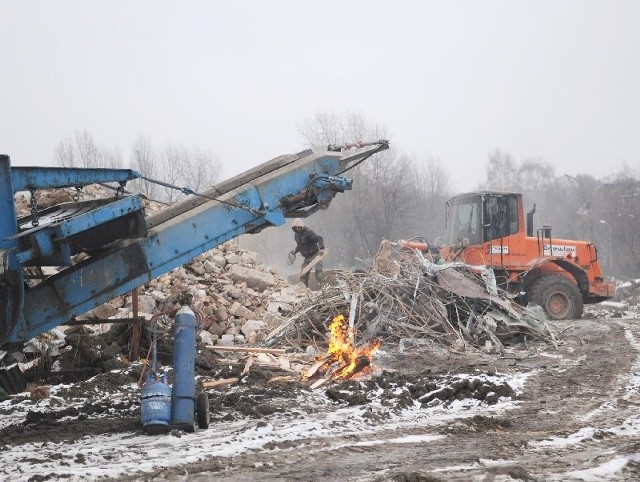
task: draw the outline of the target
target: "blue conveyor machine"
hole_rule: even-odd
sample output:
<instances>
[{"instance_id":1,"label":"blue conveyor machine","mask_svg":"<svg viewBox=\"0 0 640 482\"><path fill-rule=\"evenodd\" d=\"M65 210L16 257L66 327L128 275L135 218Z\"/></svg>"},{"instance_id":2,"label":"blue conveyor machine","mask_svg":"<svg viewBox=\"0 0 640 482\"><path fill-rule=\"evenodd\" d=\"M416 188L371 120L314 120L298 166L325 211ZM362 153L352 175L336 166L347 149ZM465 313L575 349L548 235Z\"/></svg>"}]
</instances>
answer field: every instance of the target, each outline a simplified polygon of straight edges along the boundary
<instances>
[{"instance_id":1,"label":"blue conveyor machine","mask_svg":"<svg viewBox=\"0 0 640 482\"><path fill-rule=\"evenodd\" d=\"M145 217L140 196L123 194L126 182L143 176L133 170L24 167L12 167L8 155L0 156L0 348L5 349L20 345L31 338L50 330L179 266L226 241L245 233L256 233L267 227L282 225L289 217L306 217L321 209L326 209L336 194L351 189L351 181L341 175L372 155L388 148L386 140L357 145L355 151L337 148L323 152L308 151L278 157L199 194L183 187L182 192L193 195L153 216ZM38 190L68 187L81 188L86 185L110 182L120 185L115 196L108 199L64 203L45 209L38 208L34 194ZM17 218L13 195L20 191L31 191L31 212L23 218ZM42 278L39 283L26 282L29 269L47 266L62 267L56 274ZM74 256L82 252L89 256L74 265Z\"/></svg>"}]
</instances>

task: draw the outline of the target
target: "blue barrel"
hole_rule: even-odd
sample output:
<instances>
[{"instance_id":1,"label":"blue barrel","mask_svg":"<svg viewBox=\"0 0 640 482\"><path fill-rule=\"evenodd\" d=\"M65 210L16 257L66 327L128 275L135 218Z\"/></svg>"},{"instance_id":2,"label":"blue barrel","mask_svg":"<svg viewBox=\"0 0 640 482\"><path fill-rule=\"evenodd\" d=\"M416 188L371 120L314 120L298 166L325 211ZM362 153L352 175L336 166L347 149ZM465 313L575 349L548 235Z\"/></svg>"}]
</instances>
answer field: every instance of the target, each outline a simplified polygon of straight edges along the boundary
<instances>
[{"instance_id":1,"label":"blue barrel","mask_svg":"<svg viewBox=\"0 0 640 482\"><path fill-rule=\"evenodd\" d=\"M163 376L158 378L150 374L141 390L141 420L143 427L147 433L151 434L168 433L171 419L171 389Z\"/></svg>"},{"instance_id":2,"label":"blue barrel","mask_svg":"<svg viewBox=\"0 0 640 482\"><path fill-rule=\"evenodd\" d=\"M195 315L188 307L183 307L176 313L174 328L173 380L172 391L172 407L171 420L172 426L190 432L194 432L195 410L195 397L196 391L195 376L196 335L197 321Z\"/></svg>"}]
</instances>

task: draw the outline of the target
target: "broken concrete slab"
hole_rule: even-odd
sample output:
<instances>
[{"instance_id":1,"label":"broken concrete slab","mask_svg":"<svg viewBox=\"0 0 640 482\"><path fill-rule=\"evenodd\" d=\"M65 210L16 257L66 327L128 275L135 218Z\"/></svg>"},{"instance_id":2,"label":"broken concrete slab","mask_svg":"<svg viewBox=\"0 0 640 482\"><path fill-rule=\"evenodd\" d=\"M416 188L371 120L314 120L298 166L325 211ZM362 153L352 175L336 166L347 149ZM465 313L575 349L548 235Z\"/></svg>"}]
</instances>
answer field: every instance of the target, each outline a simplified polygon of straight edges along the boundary
<instances>
[{"instance_id":1,"label":"broken concrete slab","mask_svg":"<svg viewBox=\"0 0 640 482\"><path fill-rule=\"evenodd\" d=\"M262 290L277 285L277 280L272 274L256 270L256 269L244 267L240 265L232 265L228 273L229 278L236 282L246 282L248 287L259 290Z\"/></svg>"},{"instance_id":2,"label":"broken concrete slab","mask_svg":"<svg viewBox=\"0 0 640 482\"><path fill-rule=\"evenodd\" d=\"M232 315L240 318L244 318L248 320L255 320L257 316L253 312L244 306L237 302L235 302L229 307L228 312Z\"/></svg>"},{"instance_id":3,"label":"broken concrete slab","mask_svg":"<svg viewBox=\"0 0 640 482\"><path fill-rule=\"evenodd\" d=\"M265 328L268 325L264 321L258 320L249 320L244 324L242 325L241 330L245 336L249 336L249 334L253 332L257 332Z\"/></svg>"}]
</instances>

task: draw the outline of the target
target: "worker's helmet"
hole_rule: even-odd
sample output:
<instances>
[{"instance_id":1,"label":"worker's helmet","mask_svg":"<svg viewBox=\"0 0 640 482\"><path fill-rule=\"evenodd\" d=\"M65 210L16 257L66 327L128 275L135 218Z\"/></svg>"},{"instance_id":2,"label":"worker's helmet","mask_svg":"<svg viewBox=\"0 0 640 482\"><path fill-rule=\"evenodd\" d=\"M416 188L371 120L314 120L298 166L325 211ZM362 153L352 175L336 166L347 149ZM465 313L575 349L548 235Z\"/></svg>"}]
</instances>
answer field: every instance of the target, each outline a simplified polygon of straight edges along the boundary
<instances>
[{"instance_id":1,"label":"worker's helmet","mask_svg":"<svg viewBox=\"0 0 640 482\"><path fill-rule=\"evenodd\" d=\"M303 219L297 218L293 221L292 229L298 227L300 228L304 227L304 224L302 220Z\"/></svg>"}]
</instances>

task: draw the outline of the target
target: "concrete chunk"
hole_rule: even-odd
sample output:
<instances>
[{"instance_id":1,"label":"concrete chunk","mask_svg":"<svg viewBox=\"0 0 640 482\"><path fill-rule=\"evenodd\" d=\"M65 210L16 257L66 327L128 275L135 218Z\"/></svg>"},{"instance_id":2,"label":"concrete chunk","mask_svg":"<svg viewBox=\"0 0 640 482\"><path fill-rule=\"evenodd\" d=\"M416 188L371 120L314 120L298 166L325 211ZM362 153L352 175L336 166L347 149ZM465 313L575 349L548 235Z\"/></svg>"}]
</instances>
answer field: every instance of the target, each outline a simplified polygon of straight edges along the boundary
<instances>
[{"instance_id":1,"label":"concrete chunk","mask_svg":"<svg viewBox=\"0 0 640 482\"><path fill-rule=\"evenodd\" d=\"M245 265L247 264L251 264L255 265L257 262L257 254L253 252L244 252L240 257L240 263Z\"/></svg>"},{"instance_id":2,"label":"concrete chunk","mask_svg":"<svg viewBox=\"0 0 640 482\"><path fill-rule=\"evenodd\" d=\"M234 341L235 335L224 334L218 339L217 344L223 346L232 346L234 345Z\"/></svg>"},{"instance_id":3,"label":"concrete chunk","mask_svg":"<svg viewBox=\"0 0 640 482\"><path fill-rule=\"evenodd\" d=\"M242 282L246 282L248 287L258 290L263 290L276 284L276 278L269 273L262 272L255 269L244 267L240 265L232 265L229 271L229 277L236 282L240 283Z\"/></svg>"},{"instance_id":4,"label":"concrete chunk","mask_svg":"<svg viewBox=\"0 0 640 482\"><path fill-rule=\"evenodd\" d=\"M210 261L215 265L220 268L224 268L225 267L227 262L226 261L225 257L220 254L216 254L210 258Z\"/></svg>"},{"instance_id":5,"label":"concrete chunk","mask_svg":"<svg viewBox=\"0 0 640 482\"><path fill-rule=\"evenodd\" d=\"M203 264L206 273L214 273L218 271L218 267L215 263L210 260L206 260Z\"/></svg>"},{"instance_id":6,"label":"concrete chunk","mask_svg":"<svg viewBox=\"0 0 640 482\"><path fill-rule=\"evenodd\" d=\"M224 306L218 306L214 311L214 315L216 319L219 323L226 321L229 317L227 311Z\"/></svg>"},{"instance_id":7,"label":"concrete chunk","mask_svg":"<svg viewBox=\"0 0 640 482\"><path fill-rule=\"evenodd\" d=\"M114 316L118 313L118 309L107 302L106 304L97 307L91 312L95 317L99 319L107 319Z\"/></svg>"},{"instance_id":8,"label":"concrete chunk","mask_svg":"<svg viewBox=\"0 0 640 482\"><path fill-rule=\"evenodd\" d=\"M138 302L138 308L140 313L154 314L156 306L156 300L150 295L139 295Z\"/></svg>"},{"instance_id":9,"label":"concrete chunk","mask_svg":"<svg viewBox=\"0 0 640 482\"><path fill-rule=\"evenodd\" d=\"M237 264L240 262L240 258L237 254L233 253L231 254L227 254L225 257L227 263L233 265Z\"/></svg>"},{"instance_id":10,"label":"concrete chunk","mask_svg":"<svg viewBox=\"0 0 640 482\"><path fill-rule=\"evenodd\" d=\"M237 302L234 302L228 310L231 315L249 320L255 320L256 316L253 312L244 306Z\"/></svg>"},{"instance_id":11,"label":"concrete chunk","mask_svg":"<svg viewBox=\"0 0 640 482\"><path fill-rule=\"evenodd\" d=\"M249 320L244 324L242 325L241 330L244 335L248 337L250 333L254 332L258 332L266 327L266 323L262 321L258 320Z\"/></svg>"}]
</instances>

